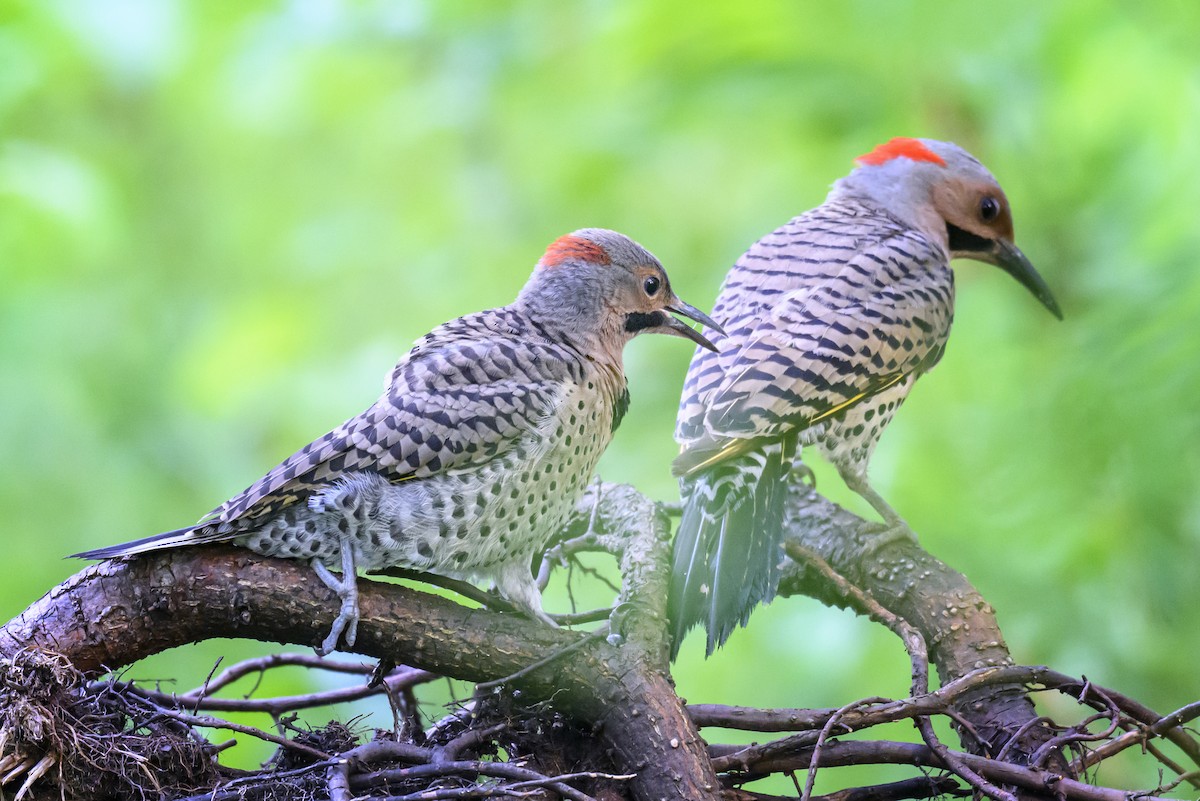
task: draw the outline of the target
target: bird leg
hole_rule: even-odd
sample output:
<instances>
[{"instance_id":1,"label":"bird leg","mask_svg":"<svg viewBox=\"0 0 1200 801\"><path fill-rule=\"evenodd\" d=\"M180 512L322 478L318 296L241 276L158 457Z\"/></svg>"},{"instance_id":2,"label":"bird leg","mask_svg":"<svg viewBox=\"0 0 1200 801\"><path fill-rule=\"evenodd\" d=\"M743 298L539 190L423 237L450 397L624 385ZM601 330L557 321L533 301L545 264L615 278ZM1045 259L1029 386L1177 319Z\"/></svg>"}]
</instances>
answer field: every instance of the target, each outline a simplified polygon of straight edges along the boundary
<instances>
[{"instance_id":1,"label":"bird leg","mask_svg":"<svg viewBox=\"0 0 1200 801\"><path fill-rule=\"evenodd\" d=\"M346 646L353 646L356 640L359 616L356 566L353 545L349 536L344 534L340 538L341 568L341 577L340 581L319 559L312 560L312 567L324 584L337 594L341 601L340 610L329 634L316 651L319 656L325 656L335 650L344 631Z\"/></svg>"},{"instance_id":2,"label":"bird leg","mask_svg":"<svg viewBox=\"0 0 1200 801\"><path fill-rule=\"evenodd\" d=\"M541 602L541 596L529 566L532 555L516 558L508 562L495 577L495 588L502 597L530 617L541 621L558 629L558 624L544 612Z\"/></svg>"},{"instance_id":3,"label":"bird leg","mask_svg":"<svg viewBox=\"0 0 1200 801\"><path fill-rule=\"evenodd\" d=\"M869 503L884 519L883 527L873 535L870 547L872 551L892 542L907 540L912 543L918 543L917 536L903 519L870 485L865 474L839 470L841 476L849 488Z\"/></svg>"},{"instance_id":4,"label":"bird leg","mask_svg":"<svg viewBox=\"0 0 1200 801\"><path fill-rule=\"evenodd\" d=\"M789 480L806 483L815 490L816 484L816 476L812 469L802 459L802 444L812 444L801 442L801 437L795 434L784 436L780 443L782 461L789 474Z\"/></svg>"},{"instance_id":5,"label":"bird leg","mask_svg":"<svg viewBox=\"0 0 1200 801\"><path fill-rule=\"evenodd\" d=\"M592 504L589 516L588 526L584 536L594 536L598 534L597 527L597 523L602 495L603 483L598 473L594 478L592 487L590 493L592 497Z\"/></svg>"},{"instance_id":6,"label":"bird leg","mask_svg":"<svg viewBox=\"0 0 1200 801\"><path fill-rule=\"evenodd\" d=\"M372 493L381 492L380 485L385 488L390 487L385 480L375 474L352 472L344 475L327 488L309 497L307 504L310 510L319 514L332 513L342 517L329 533L337 536L341 566L341 578L336 578L321 559L313 559L312 565L318 576L341 600L341 608L330 633L317 651L322 656L335 650L343 631L346 646L354 646L359 618L356 563L354 540L363 527L370 525Z\"/></svg>"},{"instance_id":7,"label":"bird leg","mask_svg":"<svg viewBox=\"0 0 1200 801\"><path fill-rule=\"evenodd\" d=\"M812 488L816 488L816 476L812 469L797 457L792 463L790 467L790 473L797 481L808 484Z\"/></svg>"}]
</instances>

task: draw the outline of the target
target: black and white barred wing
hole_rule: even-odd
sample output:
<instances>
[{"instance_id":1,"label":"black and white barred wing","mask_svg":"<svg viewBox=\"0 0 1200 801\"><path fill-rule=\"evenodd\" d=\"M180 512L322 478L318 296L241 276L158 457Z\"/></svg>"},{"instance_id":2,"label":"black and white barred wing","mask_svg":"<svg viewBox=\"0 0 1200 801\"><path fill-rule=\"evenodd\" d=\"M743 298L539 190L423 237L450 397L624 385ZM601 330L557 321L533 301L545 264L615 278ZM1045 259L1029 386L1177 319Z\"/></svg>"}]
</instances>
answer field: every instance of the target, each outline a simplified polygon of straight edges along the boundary
<instances>
[{"instance_id":1,"label":"black and white barred wing","mask_svg":"<svg viewBox=\"0 0 1200 801\"><path fill-rule=\"evenodd\" d=\"M812 285L787 292L757 321L729 360L719 383L708 391L700 434L686 443L675 467L679 474L695 472L760 444L812 426L878 394L911 375L929 369L941 356L950 322L952 299L921 272L947 269L931 243L917 235L907 234L886 239L846 260L834 274ZM869 267L892 271L887 284L875 278Z\"/></svg>"},{"instance_id":2,"label":"black and white barred wing","mask_svg":"<svg viewBox=\"0 0 1200 801\"><path fill-rule=\"evenodd\" d=\"M268 516L307 498L347 473L359 471L378 473L393 482L424 478L442 471L468 469L493 459L528 437L538 441L538 431L553 417L582 370L571 352L544 340L519 341L520 332L505 320L502 309L453 320L424 337L393 369L387 390L370 408L291 455L242 492L222 504L194 526L81 554L87 558L105 558L178 545L231 540Z\"/></svg>"}]
</instances>

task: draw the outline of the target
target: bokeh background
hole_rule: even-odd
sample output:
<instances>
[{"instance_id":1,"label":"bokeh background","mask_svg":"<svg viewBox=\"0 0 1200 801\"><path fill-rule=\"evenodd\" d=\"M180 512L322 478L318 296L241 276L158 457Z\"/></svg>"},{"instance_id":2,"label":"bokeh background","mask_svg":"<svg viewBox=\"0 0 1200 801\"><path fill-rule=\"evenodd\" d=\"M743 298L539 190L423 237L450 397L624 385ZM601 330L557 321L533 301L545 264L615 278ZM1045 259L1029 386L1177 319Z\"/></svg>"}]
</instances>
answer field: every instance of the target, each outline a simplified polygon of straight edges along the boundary
<instances>
[{"instance_id":1,"label":"bokeh background","mask_svg":"<svg viewBox=\"0 0 1200 801\"><path fill-rule=\"evenodd\" d=\"M1013 204L1019 243L1054 289L1067 316L1060 324L1000 270L961 261L956 328L945 360L918 388L878 449L873 478L934 554L966 573L995 607L1015 657L1115 686L1165 712L1200 696L1200 147L1200 6L1185 0L1141 3L695 2L656 0L613 2L209 2L205 0L0 1L0 491L0 616L10 617L81 565L62 556L190 523L283 457L371 403L393 361L434 324L512 299L547 242L579 226L616 227L661 257L682 297L709 308L725 271L750 242L814 204L860 153L896 134L951 139L968 148L996 173ZM777 706L837 706L867 695L905 695L908 668L900 643L877 626L802 598L775 602L707 662L698 636L685 646L675 676L689 700ZM626 349L633 404L601 473L670 500L673 414L690 349L677 339L642 338ZM228 661L269 651L259 643L214 642L178 650L130 670L134 677L198 682L222 654ZM314 677L283 672L261 691L301 692ZM830 470L818 464L819 487L860 510ZM384 728L391 716L370 705L337 711ZM1153 776L1133 769L1103 779L1153 784ZM251 765L266 753L250 746L230 758ZM603 603L604 587L580 588L582 599ZM565 611L566 593L556 587L547 606Z\"/></svg>"}]
</instances>

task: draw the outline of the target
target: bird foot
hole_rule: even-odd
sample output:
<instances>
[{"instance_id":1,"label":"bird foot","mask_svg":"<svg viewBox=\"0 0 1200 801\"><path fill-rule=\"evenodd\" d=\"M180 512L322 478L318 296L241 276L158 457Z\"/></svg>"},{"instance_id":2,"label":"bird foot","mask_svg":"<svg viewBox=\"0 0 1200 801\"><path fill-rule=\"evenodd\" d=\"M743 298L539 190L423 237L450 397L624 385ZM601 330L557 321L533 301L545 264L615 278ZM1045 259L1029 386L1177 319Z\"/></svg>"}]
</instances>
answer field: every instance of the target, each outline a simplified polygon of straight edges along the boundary
<instances>
[{"instance_id":1,"label":"bird foot","mask_svg":"<svg viewBox=\"0 0 1200 801\"><path fill-rule=\"evenodd\" d=\"M863 550L865 555L872 555L886 546L896 543L920 544L917 536L903 520L884 523L870 523L862 529L864 535Z\"/></svg>"},{"instance_id":2,"label":"bird foot","mask_svg":"<svg viewBox=\"0 0 1200 801\"><path fill-rule=\"evenodd\" d=\"M790 471L796 480L805 483L811 488L815 489L816 485L816 476L812 469L802 462L796 460L791 466Z\"/></svg>"},{"instance_id":3,"label":"bird foot","mask_svg":"<svg viewBox=\"0 0 1200 801\"><path fill-rule=\"evenodd\" d=\"M548 614L541 610L524 610L535 619L543 622L553 628L560 628L559 624L551 618Z\"/></svg>"},{"instance_id":4,"label":"bird foot","mask_svg":"<svg viewBox=\"0 0 1200 801\"><path fill-rule=\"evenodd\" d=\"M540 594L532 594L524 593L520 595L508 595L502 589L499 594L520 612L531 619L540 621L554 628L560 628L559 624L544 611L540 603Z\"/></svg>"},{"instance_id":5,"label":"bird foot","mask_svg":"<svg viewBox=\"0 0 1200 801\"><path fill-rule=\"evenodd\" d=\"M347 646L353 646L356 640L359 617L357 584L354 572L344 573L340 580L321 562L314 560L312 564L315 571L324 584L336 593L341 601L340 609L329 634L318 648L314 649L319 656L325 656L335 651L344 633L344 640Z\"/></svg>"},{"instance_id":6,"label":"bird foot","mask_svg":"<svg viewBox=\"0 0 1200 801\"><path fill-rule=\"evenodd\" d=\"M499 595L530 618L539 620L554 628L559 628L558 624L544 612L541 603L541 596L536 583L526 567L529 559L514 561L514 566L495 578L495 588Z\"/></svg>"}]
</instances>

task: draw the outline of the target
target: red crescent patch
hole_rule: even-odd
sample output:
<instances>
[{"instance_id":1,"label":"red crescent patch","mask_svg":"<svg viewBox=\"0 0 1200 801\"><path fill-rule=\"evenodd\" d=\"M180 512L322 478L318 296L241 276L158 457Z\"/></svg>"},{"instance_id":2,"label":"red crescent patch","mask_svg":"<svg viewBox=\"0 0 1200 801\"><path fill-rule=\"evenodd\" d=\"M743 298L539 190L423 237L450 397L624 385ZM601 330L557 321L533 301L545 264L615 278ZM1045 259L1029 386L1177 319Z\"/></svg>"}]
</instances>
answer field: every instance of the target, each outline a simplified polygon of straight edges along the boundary
<instances>
[{"instance_id":1,"label":"red crescent patch","mask_svg":"<svg viewBox=\"0 0 1200 801\"><path fill-rule=\"evenodd\" d=\"M556 240L548 246L539 263L544 267L556 267L569 260L576 260L601 265L607 265L611 263L611 259L603 247L590 241L577 236L565 235Z\"/></svg>"},{"instance_id":2,"label":"red crescent patch","mask_svg":"<svg viewBox=\"0 0 1200 801\"><path fill-rule=\"evenodd\" d=\"M897 158L905 157L915 161L924 161L933 163L945 167L945 161L919 140L914 138L896 137L884 144L878 146L868 153L855 159L855 163L860 166L873 166L880 165Z\"/></svg>"}]
</instances>

